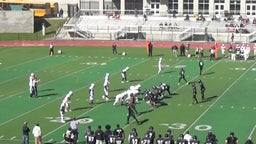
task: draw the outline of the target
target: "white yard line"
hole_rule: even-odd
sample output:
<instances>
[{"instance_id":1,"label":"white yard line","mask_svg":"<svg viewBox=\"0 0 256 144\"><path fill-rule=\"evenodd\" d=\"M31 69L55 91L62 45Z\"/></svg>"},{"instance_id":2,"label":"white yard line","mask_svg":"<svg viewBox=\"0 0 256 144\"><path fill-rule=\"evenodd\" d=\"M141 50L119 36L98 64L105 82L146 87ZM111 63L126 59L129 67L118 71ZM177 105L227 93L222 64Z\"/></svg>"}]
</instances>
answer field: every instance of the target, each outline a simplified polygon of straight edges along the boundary
<instances>
[{"instance_id":1,"label":"white yard line","mask_svg":"<svg viewBox=\"0 0 256 144\"><path fill-rule=\"evenodd\" d=\"M255 63L249 67L242 75L239 76L241 77L238 77L225 91L216 99L217 100L213 102L200 116L184 131L184 133L190 129L200 118L201 120L201 117L205 115L209 110L209 109L213 107L215 103L217 103L220 98L222 98L223 95L227 93L225 92L228 92L230 88L234 86L237 82L238 81L253 67L254 67L254 66L256 63Z\"/></svg>"}]
</instances>

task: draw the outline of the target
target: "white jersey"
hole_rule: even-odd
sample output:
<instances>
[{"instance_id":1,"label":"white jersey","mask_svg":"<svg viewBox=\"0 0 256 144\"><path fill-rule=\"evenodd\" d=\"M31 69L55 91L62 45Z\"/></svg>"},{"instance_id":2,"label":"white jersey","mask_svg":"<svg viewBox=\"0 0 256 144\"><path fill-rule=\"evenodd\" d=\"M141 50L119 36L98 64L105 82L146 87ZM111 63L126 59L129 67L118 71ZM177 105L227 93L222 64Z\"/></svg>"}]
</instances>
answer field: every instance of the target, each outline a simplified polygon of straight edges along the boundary
<instances>
[{"instance_id":1,"label":"white jersey","mask_svg":"<svg viewBox=\"0 0 256 144\"><path fill-rule=\"evenodd\" d=\"M126 91L121 93L117 95L116 94L115 101L113 104L114 107L118 101L122 102L126 94L127 94Z\"/></svg>"},{"instance_id":2,"label":"white jersey","mask_svg":"<svg viewBox=\"0 0 256 144\"><path fill-rule=\"evenodd\" d=\"M158 63L158 74L161 72L162 68L162 58L160 56Z\"/></svg>"}]
</instances>

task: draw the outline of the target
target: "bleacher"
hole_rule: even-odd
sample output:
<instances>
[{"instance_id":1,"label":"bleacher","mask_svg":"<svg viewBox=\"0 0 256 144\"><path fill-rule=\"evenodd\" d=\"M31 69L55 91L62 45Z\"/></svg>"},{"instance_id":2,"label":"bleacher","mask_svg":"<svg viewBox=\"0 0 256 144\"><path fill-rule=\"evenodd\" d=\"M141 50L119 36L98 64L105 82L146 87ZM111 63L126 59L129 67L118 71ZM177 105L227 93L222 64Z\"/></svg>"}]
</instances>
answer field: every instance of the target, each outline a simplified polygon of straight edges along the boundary
<instances>
[{"instance_id":1,"label":"bleacher","mask_svg":"<svg viewBox=\"0 0 256 144\"><path fill-rule=\"evenodd\" d=\"M185 40L189 37L197 35L201 35L201 37L205 35L212 35L221 40L225 39L229 36L232 31L230 31L228 26L232 23L239 23L239 21L226 22L222 20L220 21L212 21L210 17L206 17L206 21L198 21L192 16L189 21L185 21L183 17L178 17L174 18L170 17L166 17L148 16L146 21L143 16L134 17L134 15L116 16L108 16L102 15L98 16L82 15L77 18L71 18L70 22L65 26L68 32L79 33L77 36L81 38L90 39L104 39L108 40L119 39L123 39L134 38L128 35L135 35L139 33L143 38L148 39L152 39L165 41L167 40L180 41ZM250 34L256 30L253 24L249 23L242 29L247 29ZM249 36L245 35L245 41ZM81 34L85 33L85 35ZM239 39L242 40L242 38Z\"/></svg>"}]
</instances>

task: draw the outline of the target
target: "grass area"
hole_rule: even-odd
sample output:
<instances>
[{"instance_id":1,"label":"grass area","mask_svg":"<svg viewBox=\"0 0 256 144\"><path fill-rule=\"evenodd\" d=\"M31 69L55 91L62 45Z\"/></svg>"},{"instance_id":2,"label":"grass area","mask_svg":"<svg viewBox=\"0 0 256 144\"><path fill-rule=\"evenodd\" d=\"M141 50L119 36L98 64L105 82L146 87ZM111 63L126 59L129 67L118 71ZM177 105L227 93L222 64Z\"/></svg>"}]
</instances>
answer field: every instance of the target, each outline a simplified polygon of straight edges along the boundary
<instances>
[{"instance_id":1,"label":"grass area","mask_svg":"<svg viewBox=\"0 0 256 144\"><path fill-rule=\"evenodd\" d=\"M35 19L34 26L35 24L34 28L35 32L33 33L1 33L0 36L0 41L8 41L25 40L42 40L52 38L55 36L56 32L57 31L59 27L63 26L63 25L66 21L66 19L59 19L47 18L45 19ZM42 23L45 23L46 28L45 35L44 37L42 34Z\"/></svg>"},{"instance_id":2,"label":"grass area","mask_svg":"<svg viewBox=\"0 0 256 144\"><path fill-rule=\"evenodd\" d=\"M89 124L95 131L99 124L105 129L105 124L110 124L113 131L118 123L124 128L126 135L126 144L128 135L132 128L136 128L140 137L144 137L146 130L153 125L156 132L156 136L161 133L163 136L168 128L172 130L175 141L181 133L189 130L192 135L197 135L198 139L203 143L208 132L210 131L216 134L218 140L221 144L232 130L243 144L248 137L256 140L255 126L256 112L254 88L256 67L254 60L245 61L239 60L235 62L231 61L226 58L212 61L209 61L208 53L205 53L203 75L199 75L198 58L173 57L170 49L156 48L154 50L153 57L147 57L144 48L130 48L122 47L118 48L118 52L126 52L127 56L117 55L113 55L110 47L56 47L55 50L61 49L64 54L52 56L48 56L48 47L33 47L5 47L0 48L1 55L0 60L0 111L1 115L0 120L0 143L16 144L21 142L22 135L21 128L24 121L28 121L31 130L38 121L42 127L44 143L63 143L62 135L69 125L69 119L75 117L88 120L88 122L79 125L79 142L84 144L84 131ZM142 123L141 125L137 125L135 121L131 118L130 124L126 125L126 119L127 111L126 107L119 104L113 108L113 101L116 95L128 89L131 85L141 84L141 89L152 89L152 85L157 85L161 82L168 83L171 87L172 96L165 95L164 99L158 101L156 108L152 107L143 100L144 94L139 95L139 101L135 108L142 114L137 116ZM206 87L206 99L201 101L200 89L197 83L196 84L197 88L199 104L192 105L192 90L191 85L187 85L182 81L181 85L177 85L179 76L179 69L184 66L186 73L186 78L191 82L196 82L200 79L203 81ZM71 90L75 93L71 99L71 107L72 111L65 113L66 123L60 123L59 114L59 108L62 100L66 93ZM33 71L41 80L38 87L39 91L39 98L30 98L28 90L28 77ZM104 77L106 72L110 73L110 101L106 102L100 97L103 95L103 85ZM92 105L88 104L88 88L91 83L95 83L95 104ZM129 82L121 84L121 70L129 65L128 78ZM159 57L163 57L163 71L157 75L157 65ZM30 142L33 143L33 137L31 133Z\"/></svg>"}]
</instances>

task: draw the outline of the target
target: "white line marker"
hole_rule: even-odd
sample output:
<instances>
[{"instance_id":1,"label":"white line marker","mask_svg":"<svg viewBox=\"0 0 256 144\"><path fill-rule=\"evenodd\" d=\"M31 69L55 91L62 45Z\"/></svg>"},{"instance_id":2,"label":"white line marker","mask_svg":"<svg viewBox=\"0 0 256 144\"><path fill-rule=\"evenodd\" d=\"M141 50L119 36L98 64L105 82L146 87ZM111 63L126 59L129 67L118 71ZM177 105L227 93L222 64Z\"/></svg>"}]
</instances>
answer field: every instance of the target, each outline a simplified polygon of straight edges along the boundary
<instances>
[{"instance_id":1,"label":"white line marker","mask_svg":"<svg viewBox=\"0 0 256 144\"><path fill-rule=\"evenodd\" d=\"M12 140L16 138L16 136L12 137L9 139Z\"/></svg>"}]
</instances>

